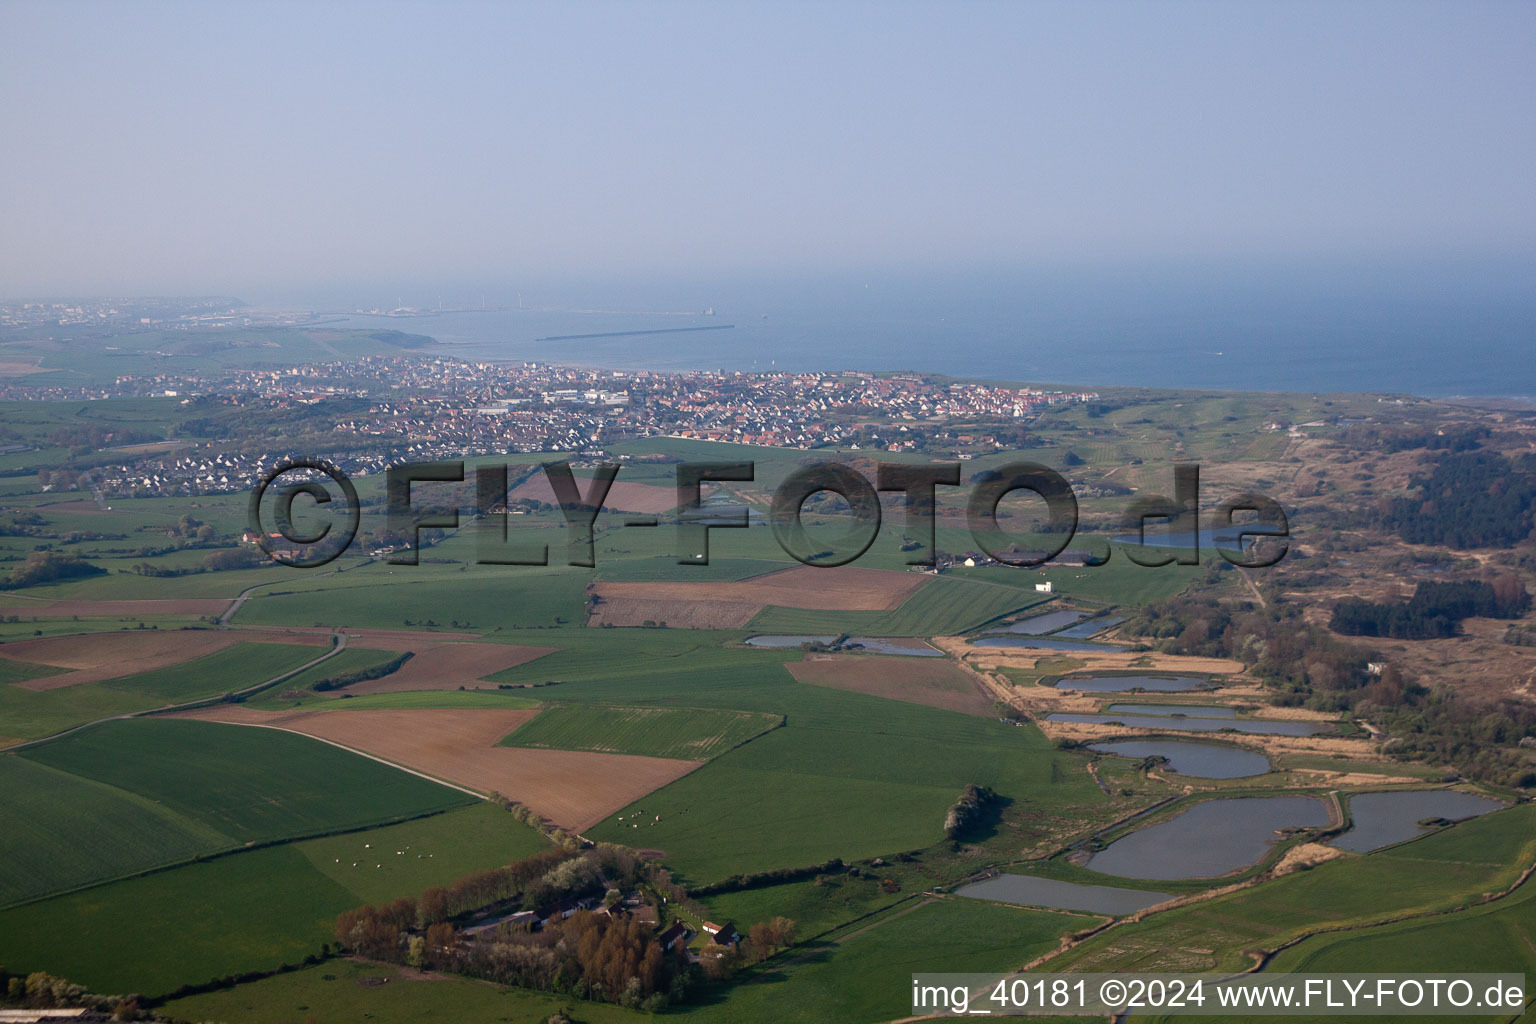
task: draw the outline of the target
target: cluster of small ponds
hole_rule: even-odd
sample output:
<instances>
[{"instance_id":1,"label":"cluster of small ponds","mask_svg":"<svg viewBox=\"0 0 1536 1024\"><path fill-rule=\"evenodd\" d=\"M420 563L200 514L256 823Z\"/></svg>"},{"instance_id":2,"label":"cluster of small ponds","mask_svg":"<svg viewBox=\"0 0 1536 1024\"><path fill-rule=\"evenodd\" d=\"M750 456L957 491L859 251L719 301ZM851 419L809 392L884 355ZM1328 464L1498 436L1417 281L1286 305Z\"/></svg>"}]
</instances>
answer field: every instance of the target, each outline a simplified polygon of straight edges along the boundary
<instances>
[{"instance_id":1,"label":"cluster of small ponds","mask_svg":"<svg viewBox=\"0 0 1536 1024\"><path fill-rule=\"evenodd\" d=\"M1306 736L1336 732L1330 723L1238 717L1232 708L1213 705L1179 705L1118 703L1101 713L1058 712L1047 715L1046 721L1104 725L1120 724L1149 731L1208 732L1230 731L1262 735ZM1139 692L1182 693L1210 688L1207 680L1191 676L1160 676L1127 674L1060 678L1054 685L1059 689L1091 693L1120 693Z\"/></svg>"},{"instance_id":2,"label":"cluster of small ponds","mask_svg":"<svg viewBox=\"0 0 1536 1024\"><path fill-rule=\"evenodd\" d=\"M1262 860L1271 847L1291 830L1324 827L1331 821L1323 800L1305 794L1214 798L1193 804L1167 820L1132 830L1090 855L1085 866L1106 875L1151 882L1218 877L1240 871ZM1365 793L1347 798L1352 827L1328 843L1350 853L1368 853L1424 834L1430 822L1456 821L1497 810L1504 805L1493 798L1444 789ZM1102 714L1052 712L1047 721L1122 725L1160 732L1210 732L1230 730L1246 734L1304 736L1333 731L1329 723L1241 718L1232 707L1202 704L1123 703L1111 704ZM1173 898L1158 890L1070 882L1030 875L1002 874L958 889L960 895L1015 904L1114 915L1130 914ZM1272 766L1263 754L1234 746L1175 738L1109 740L1089 745L1094 752L1135 759L1162 757L1169 771L1197 778L1230 779L1264 775ZM1033 616L973 642L977 647L1030 647L1065 650L1106 650L1084 640L1123 620L1101 618L1079 623L1084 612L1059 611ZM1210 688L1199 676L1128 675L1063 677L1057 687L1091 693L1186 693ZM917 641L851 636L838 649L910 656L941 657L943 653ZM748 646L786 648L837 642L836 635L763 635L747 638Z\"/></svg>"},{"instance_id":3,"label":"cluster of small ponds","mask_svg":"<svg viewBox=\"0 0 1536 1024\"><path fill-rule=\"evenodd\" d=\"M1089 638L1124 622L1124 617L1110 617L1088 618L1088 612L1065 610L1058 610L1039 614L991 630L971 644L976 647L1011 648L1031 648L1085 652L1113 650L1112 646L1085 642Z\"/></svg>"},{"instance_id":4,"label":"cluster of small ponds","mask_svg":"<svg viewBox=\"0 0 1536 1024\"><path fill-rule=\"evenodd\" d=\"M1312 796L1279 795L1254 797L1215 798L1194 804L1165 821L1133 830L1092 854L1085 865L1091 870L1128 879L1158 881L1211 878L1237 872L1258 862L1289 830L1328 826L1329 814L1324 801ZM1424 834L1429 828L1423 822L1456 821L1489 813L1505 805L1493 798L1450 790L1410 790L1361 794L1348 798L1352 826L1329 844L1353 853L1368 853ZM1018 904L1119 915L1131 913L1171 898L1167 892L1067 882L1033 876L1004 874L958 889L960 895Z\"/></svg>"}]
</instances>

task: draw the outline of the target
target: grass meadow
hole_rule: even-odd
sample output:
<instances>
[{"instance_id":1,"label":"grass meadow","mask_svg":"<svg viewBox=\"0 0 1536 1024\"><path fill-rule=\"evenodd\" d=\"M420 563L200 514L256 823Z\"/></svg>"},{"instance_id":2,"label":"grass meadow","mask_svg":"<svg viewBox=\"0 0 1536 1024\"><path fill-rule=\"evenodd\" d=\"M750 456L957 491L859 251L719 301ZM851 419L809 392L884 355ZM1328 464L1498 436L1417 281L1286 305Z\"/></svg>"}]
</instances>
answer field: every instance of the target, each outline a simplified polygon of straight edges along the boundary
<instances>
[{"instance_id":1,"label":"grass meadow","mask_svg":"<svg viewBox=\"0 0 1536 1024\"><path fill-rule=\"evenodd\" d=\"M0 683L0 736L15 740L41 738L90 721L219 695L248 687L297 667L323 654L324 648L296 644L240 643L206 656L169 667L110 680L38 692Z\"/></svg>"},{"instance_id":2,"label":"grass meadow","mask_svg":"<svg viewBox=\"0 0 1536 1024\"><path fill-rule=\"evenodd\" d=\"M1250 965L1249 950L1272 948L1318 927L1354 928L1396 916L1452 909L1480 899L1482 894L1509 886L1536 854L1536 805L1525 804L1481 817L1368 856L1346 856L1241 892L1150 917L1076 949L1061 960L1061 970L1237 970Z\"/></svg>"},{"instance_id":3,"label":"grass meadow","mask_svg":"<svg viewBox=\"0 0 1536 1024\"><path fill-rule=\"evenodd\" d=\"M25 759L123 790L221 832L236 843L263 842L411 817L469 803L473 797L298 734L179 719L134 719L107 723L22 752Z\"/></svg>"},{"instance_id":4,"label":"grass meadow","mask_svg":"<svg viewBox=\"0 0 1536 1024\"><path fill-rule=\"evenodd\" d=\"M749 980L680 1010L678 1017L699 1024L744 1024L771 1020L777 1024L865 1024L909 1017L912 1003L911 976L922 971L993 972L1017 967L1055 946L1060 936L1088 925L1095 919L1083 916L940 898L930 902L911 903L890 911L868 924L856 924L844 934L811 945L755 971Z\"/></svg>"},{"instance_id":5,"label":"grass meadow","mask_svg":"<svg viewBox=\"0 0 1536 1024\"><path fill-rule=\"evenodd\" d=\"M1057 751L1038 731L956 713L795 683L766 696L786 714L787 724L719 758L630 807L590 831L593 838L667 850L667 862L692 884L707 883L732 874L819 863L834 856L851 860L928 847L943 840L943 814L968 784L988 785L1020 808L1047 813L1108 803L1072 754Z\"/></svg>"},{"instance_id":6,"label":"grass meadow","mask_svg":"<svg viewBox=\"0 0 1536 1024\"><path fill-rule=\"evenodd\" d=\"M794 634L846 633L881 636L927 636L963 633L1046 600L1044 595L997 583L943 576L933 579L892 611L833 611L770 607L758 614L749 625L752 632Z\"/></svg>"},{"instance_id":7,"label":"grass meadow","mask_svg":"<svg viewBox=\"0 0 1536 1024\"><path fill-rule=\"evenodd\" d=\"M656 1019L650 1015L606 1004L588 1003L539 992L499 987L452 977L436 976L420 979L387 965L355 963L338 959L228 990L223 990L168 1002L163 1012L176 1019L202 1021L239 1021L245 1024L290 1024L310 1017L323 1023L366 1020L373 1024L463 1024L495 1021L504 1024L543 1024L556 1012L565 1007L583 1024L644 1024Z\"/></svg>"},{"instance_id":8,"label":"grass meadow","mask_svg":"<svg viewBox=\"0 0 1536 1024\"><path fill-rule=\"evenodd\" d=\"M556 705L547 708L500 741L502 746L592 751L695 760L708 759L744 743L779 724L782 718L768 713L707 709L644 707L610 707L583 705Z\"/></svg>"},{"instance_id":9,"label":"grass meadow","mask_svg":"<svg viewBox=\"0 0 1536 1024\"><path fill-rule=\"evenodd\" d=\"M541 836L497 807L482 803L386 827L233 853L0 911L0 960L13 970L47 969L102 992L166 993L181 985L299 961L334 939L334 915L363 903L416 894L427 887L529 855L545 846ZM365 868L358 857L378 852Z\"/></svg>"}]
</instances>

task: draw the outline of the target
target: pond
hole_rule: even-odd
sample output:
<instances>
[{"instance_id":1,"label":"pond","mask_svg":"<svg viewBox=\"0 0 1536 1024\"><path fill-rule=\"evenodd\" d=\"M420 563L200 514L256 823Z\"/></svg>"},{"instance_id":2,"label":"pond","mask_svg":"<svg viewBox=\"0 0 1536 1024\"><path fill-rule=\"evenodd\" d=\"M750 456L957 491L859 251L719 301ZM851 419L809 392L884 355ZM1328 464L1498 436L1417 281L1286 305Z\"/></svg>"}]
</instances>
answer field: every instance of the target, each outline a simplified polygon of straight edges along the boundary
<instances>
[{"instance_id":1,"label":"pond","mask_svg":"<svg viewBox=\"0 0 1536 1024\"><path fill-rule=\"evenodd\" d=\"M1416 823L1427 818L1440 818L1452 821L1484 814L1505 807L1504 803L1492 798L1451 790L1419 790L1360 794L1348 798L1352 827L1330 844L1348 852L1365 853L1416 837L1429 831Z\"/></svg>"},{"instance_id":2,"label":"pond","mask_svg":"<svg viewBox=\"0 0 1536 1024\"><path fill-rule=\"evenodd\" d=\"M1121 724L1127 727L1157 731L1220 731L1226 729L1248 734L1261 735L1307 736L1336 732L1335 727L1328 723L1255 719L1219 719L1165 716L1114 715L1058 712L1047 716L1047 721L1108 725Z\"/></svg>"},{"instance_id":3,"label":"pond","mask_svg":"<svg viewBox=\"0 0 1536 1024\"><path fill-rule=\"evenodd\" d=\"M1172 739L1164 740L1128 740L1091 744L1088 749L1121 757L1139 759L1151 756L1167 758L1168 770L1192 777L1219 779L1239 778L1265 774L1271 769L1270 761L1263 755L1252 751L1224 745Z\"/></svg>"},{"instance_id":4,"label":"pond","mask_svg":"<svg viewBox=\"0 0 1536 1024\"><path fill-rule=\"evenodd\" d=\"M1076 640L1058 640L1052 637L1038 637L1018 635L984 637L971 642L972 647L1009 648L1034 648L1078 652L1104 652L1118 650L1111 645L1099 644Z\"/></svg>"},{"instance_id":5,"label":"pond","mask_svg":"<svg viewBox=\"0 0 1536 1024\"><path fill-rule=\"evenodd\" d=\"M1088 692L1128 692L1139 690L1154 692L1184 692L1209 687L1204 678L1189 676L1174 676L1124 675L1120 676L1064 676L1054 684L1058 689Z\"/></svg>"},{"instance_id":6,"label":"pond","mask_svg":"<svg viewBox=\"0 0 1536 1024\"><path fill-rule=\"evenodd\" d=\"M1215 705L1151 704L1123 703L1113 703L1106 709L1107 713L1114 714L1143 715L1163 715L1173 717L1217 718L1232 719L1236 717L1236 710L1231 707Z\"/></svg>"},{"instance_id":7,"label":"pond","mask_svg":"<svg viewBox=\"0 0 1536 1024\"><path fill-rule=\"evenodd\" d=\"M956 890L958 895L1012 904L1116 915L1129 914L1172 898L1166 893L1109 886L1073 883L1026 875L1002 874Z\"/></svg>"},{"instance_id":8,"label":"pond","mask_svg":"<svg viewBox=\"0 0 1536 1024\"><path fill-rule=\"evenodd\" d=\"M840 650L855 650L867 653L923 657L943 657L943 653L920 640L908 638L849 637ZM839 638L835 635L760 635L747 638L744 642L750 646L775 649L797 648L810 643L829 645Z\"/></svg>"},{"instance_id":9,"label":"pond","mask_svg":"<svg viewBox=\"0 0 1536 1024\"><path fill-rule=\"evenodd\" d=\"M837 639L837 635L761 635L747 638L744 643L751 646L769 648L796 648L808 643L830 644Z\"/></svg>"},{"instance_id":10,"label":"pond","mask_svg":"<svg viewBox=\"0 0 1536 1024\"><path fill-rule=\"evenodd\" d=\"M844 645L850 649L856 648L868 653L924 657L944 657L943 653L920 640L908 638L891 638L851 637Z\"/></svg>"},{"instance_id":11,"label":"pond","mask_svg":"<svg viewBox=\"0 0 1536 1024\"><path fill-rule=\"evenodd\" d=\"M1329 814L1323 802L1309 796L1222 798L1196 804L1167 821L1132 832L1091 857L1087 866L1102 873L1140 879L1166 880L1215 877L1241 870L1261 860L1279 837L1277 830L1292 827L1319 827L1329 824Z\"/></svg>"},{"instance_id":12,"label":"pond","mask_svg":"<svg viewBox=\"0 0 1536 1024\"><path fill-rule=\"evenodd\" d=\"M1197 533L1186 531L1169 535L1163 527L1149 524L1144 532L1147 548L1188 549L1197 546L1206 549L1226 550L1241 554L1245 547L1244 533L1254 538L1258 535L1272 536L1277 535L1275 529L1256 523L1202 530ZM1142 538L1134 534L1111 537L1113 542L1134 547L1142 547Z\"/></svg>"},{"instance_id":13,"label":"pond","mask_svg":"<svg viewBox=\"0 0 1536 1024\"><path fill-rule=\"evenodd\" d=\"M1084 618L1089 613L1078 611L1058 610L1029 617L999 628L994 632L1016 634L1038 635L1048 633L1063 626L1068 626Z\"/></svg>"},{"instance_id":14,"label":"pond","mask_svg":"<svg viewBox=\"0 0 1536 1024\"><path fill-rule=\"evenodd\" d=\"M1103 617L1090 620L1059 631L1053 636L1069 639L1086 639L1120 624L1125 621L1123 617Z\"/></svg>"}]
</instances>

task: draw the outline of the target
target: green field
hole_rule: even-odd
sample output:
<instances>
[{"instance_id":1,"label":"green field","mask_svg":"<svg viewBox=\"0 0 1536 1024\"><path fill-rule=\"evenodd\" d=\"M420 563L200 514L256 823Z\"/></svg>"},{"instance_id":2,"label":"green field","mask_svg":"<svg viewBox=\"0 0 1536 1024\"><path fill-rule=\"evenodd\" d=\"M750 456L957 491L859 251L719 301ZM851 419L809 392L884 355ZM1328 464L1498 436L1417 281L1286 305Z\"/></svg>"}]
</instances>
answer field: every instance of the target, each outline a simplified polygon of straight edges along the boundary
<instances>
[{"instance_id":1,"label":"green field","mask_svg":"<svg viewBox=\"0 0 1536 1024\"><path fill-rule=\"evenodd\" d=\"M564 628L556 630L507 631L496 638L508 642L546 645L561 648L552 654L487 677L494 682L531 684L560 681L559 689L532 691L537 694L564 701L579 692L579 699L628 704L625 693L636 692L648 700L663 694L672 698L692 687L714 690L738 685L737 672L753 674L766 667L769 676L788 682L788 675L774 671L779 664L802 656L798 650L789 652L758 649L745 651L728 645L737 644L748 634L742 631ZM600 688L613 696L588 697Z\"/></svg>"},{"instance_id":2,"label":"green field","mask_svg":"<svg viewBox=\"0 0 1536 1024\"><path fill-rule=\"evenodd\" d=\"M366 1020L376 1024L544 1024L556 1011L566 1007L581 1024L645 1024L656 1019L651 1015L606 1004L584 1002L533 991L507 988L447 976L407 977L396 967L331 960L323 964L233 988L167 1002L163 1012L172 1019L245 1024L289 1024L309 1018L325 1024ZM382 985L370 979L389 979Z\"/></svg>"},{"instance_id":3,"label":"green field","mask_svg":"<svg viewBox=\"0 0 1536 1024\"><path fill-rule=\"evenodd\" d=\"M684 708L631 707L627 708L557 704L546 709L500 741L505 746L609 752L691 760L707 759L729 750L778 725L781 719L768 713Z\"/></svg>"},{"instance_id":4,"label":"green field","mask_svg":"<svg viewBox=\"0 0 1536 1024\"><path fill-rule=\"evenodd\" d=\"M280 686L263 692L250 702L252 706L259 707L272 702L283 704L291 703L276 700L280 694L292 691L302 691L325 679L382 665L399 656L398 652L357 648L346 648L328 659L285 680Z\"/></svg>"},{"instance_id":5,"label":"green field","mask_svg":"<svg viewBox=\"0 0 1536 1024\"><path fill-rule=\"evenodd\" d=\"M510 813L490 803L482 802L470 806L375 829L301 841L295 846L317 870L346 888L360 905L394 898L402 893L413 893L490 866L510 863L548 848L548 843L538 831L516 820Z\"/></svg>"},{"instance_id":6,"label":"green field","mask_svg":"<svg viewBox=\"0 0 1536 1024\"><path fill-rule=\"evenodd\" d=\"M0 659L0 687L36 678L57 674L69 670L53 666L4 659Z\"/></svg>"},{"instance_id":7,"label":"green field","mask_svg":"<svg viewBox=\"0 0 1536 1024\"><path fill-rule=\"evenodd\" d=\"M1396 916L1451 909L1479 900L1482 894L1507 887L1536 856L1536 805L1526 804L1485 816L1368 856L1348 856L1228 896L1155 915L1090 942L1061 958L1060 970L1230 970L1248 966L1250 950L1270 949L1319 927L1356 928Z\"/></svg>"},{"instance_id":8,"label":"green field","mask_svg":"<svg viewBox=\"0 0 1536 1024\"><path fill-rule=\"evenodd\" d=\"M1060 936L1092 923L1092 917L941 898L918 906L911 902L880 917L868 926L855 926L843 936L799 950L755 974L749 981L720 994L720 1003L685 1007L679 1016L703 1024L742 1024L771 1021L775 1024L867 1024L909 1017L912 1003L911 975L920 972L990 972L1015 968L1055 946Z\"/></svg>"},{"instance_id":9,"label":"green field","mask_svg":"<svg viewBox=\"0 0 1536 1024\"><path fill-rule=\"evenodd\" d=\"M944 812L968 784L987 785L1012 801L1020 813L1044 812L1069 818L1101 808L1108 800L1093 783L1077 755L1057 751L1037 730L1015 727L991 720L812 686L795 684L755 695L781 707L788 724L724 755L621 812L626 817L643 811L644 825L610 819L590 830L592 838L666 849L668 863L695 885L738 873L819 863L835 856L850 860L927 847L941 841ZM720 697L740 703L750 695L739 690Z\"/></svg>"},{"instance_id":10,"label":"green field","mask_svg":"<svg viewBox=\"0 0 1536 1024\"><path fill-rule=\"evenodd\" d=\"M1265 968L1265 973L1349 973L1374 974L1389 969L1393 973L1434 977L1449 973L1493 973L1536 974L1536 886L1528 883L1514 893L1492 903L1443 915L1320 935L1305 940L1277 955ZM1493 1016L1456 1016L1455 1020L1473 1022L1527 1021L1531 1015L1507 1009ZM1253 1015L1187 1017L1132 1017L1138 1021L1240 1021L1253 1019Z\"/></svg>"},{"instance_id":11,"label":"green field","mask_svg":"<svg viewBox=\"0 0 1536 1024\"><path fill-rule=\"evenodd\" d=\"M812 879L709 895L701 899L713 921L730 920L744 926L783 915L797 922L801 939L819 935L879 909L910 898L913 891L919 891L928 881L907 865L893 862L878 871L872 870L859 878L846 874L823 877L820 883ZM898 893L883 892L878 881L883 877L896 878L903 886ZM925 866L941 872L948 866L937 863Z\"/></svg>"},{"instance_id":12,"label":"green field","mask_svg":"<svg viewBox=\"0 0 1536 1024\"><path fill-rule=\"evenodd\" d=\"M304 645L265 643L242 643L175 666L101 682L37 692L0 683L0 736L16 739L41 738L90 721L216 696L249 687L293 669L326 653L324 648Z\"/></svg>"},{"instance_id":13,"label":"green field","mask_svg":"<svg viewBox=\"0 0 1536 1024\"><path fill-rule=\"evenodd\" d=\"M363 903L419 893L423 888L529 855L545 847L542 837L498 808L482 804L380 828L236 853L0 911L0 962L14 969L44 968L90 986L94 991L163 993L184 984L300 960L333 938L334 915ZM351 867L362 851L382 856L355 871Z\"/></svg>"},{"instance_id":14,"label":"green field","mask_svg":"<svg viewBox=\"0 0 1536 1024\"><path fill-rule=\"evenodd\" d=\"M284 732L177 719L137 719L108 723L26 751L19 756L36 763L109 784L213 828L237 842L264 842L405 818L470 803L473 797L306 737Z\"/></svg>"},{"instance_id":15,"label":"green field","mask_svg":"<svg viewBox=\"0 0 1536 1024\"><path fill-rule=\"evenodd\" d=\"M126 791L29 761L16 755L0 756L0 861L6 868L0 875L0 907L175 862L234 845L229 838L216 830Z\"/></svg>"},{"instance_id":16,"label":"green field","mask_svg":"<svg viewBox=\"0 0 1536 1024\"><path fill-rule=\"evenodd\" d=\"M228 856L121 881L0 912L0 960L13 970L45 969L101 992L165 993L185 984L301 960L333 936L335 914L358 904L352 892L318 872L295 846L283 845Z\"/></svg>"},{"instance_id":17,"label":"green field","mask_svg":"<svg viewBox=\"0 0 1536 1024\"><path fill-rule=\"evenodd\" d=\"M0 857L8 867L0 883L0 905L12 904L248 845L364 827L473 804L468 795L294 734L181 720L135 719L109 723L0 759Z\"/></svg>"},{"instance_id":18,"label":"green field","mask_svg":"<svg viewBox=\"0 0 1536 1024\"><path fill-rule=\"evenodd\" d=\"M748 625L753 632L797 634L847 633L880 636L925 636L958 634L1046 600L1045 596L1004 584L946 576L932 579L893 611L833 611L769 607L757 615Z\"/></svg>"},{"instance_id":19,"label":"green field","mask_svg":"<svg viewBox=\"0 0 1536 1024\"><path fill-rule=\"evenodd\" d=\"M889 914L867 929L781 958L730 988L707 986L701 998L668 1014L700 1024L740 1024L770 1021L791 1024L861 1024L903 1017L910 1006L910 975L917 971L995 971L1017 966L1054 945L1060 935L1091 922L1086 917L944 900ZM394 967L331 962L228 990L172 1001L164 1012L179 1019L280 1024L310 1015L322 1022L366 1019L384 1024L430 1021L458 1024L542 1024L558 1007L567 1006L573 1018L586 1024L637 1024L652 1017L620 1008L448 978L427 983L405 980ZM392 978L383 986L358 984L361 978Z\"/></svg>"},{"instance_id":20,"label":"green field","mask_svg":"<svg viewBox=\"0 0 1536 1024\"><path fill-rule=\"evenodd\" d=\"M252 596L235 618L242 625L298 624L393 629L436 629L487 632L499 629L533 628L582 623L585 619L584 590L589 579L584 570L524 571L488 566L468 566L466 572L446 572L438 565L384 567L381 563L306 589Z\"/></svg>"},{"instance_id":21,"label":"green field","mask_svg":"<svg viewBox=\"0 0 1536 1024\"><path fill-rule=\"evenodd\" d=\"M533 691L518 689L514 691L500 690L470 690L412 691L351 696L344 695L325 702L323 706L329 709L356 710L379 709L470 708L527 708L540 706L540 702L522 695ZM290 700L288 704L299 703Z\"/></svg>"},{"instance_id":22,"label":"green field","mask_svg":"<svg viewBox=\"0 0 1536 1024\"><path fill-rule=\"evenodd\" d=\"M1395 972L1428 974L1443 971L1526 973L1528 978L1536 974L1536 886L1528 883L1511 895L1495 902L1446 915L1333 934L1320 935L1293 946L1275 958L1266 969L1277 972L1372 972L1389 963Z\"/></svg>"}]
</instances>

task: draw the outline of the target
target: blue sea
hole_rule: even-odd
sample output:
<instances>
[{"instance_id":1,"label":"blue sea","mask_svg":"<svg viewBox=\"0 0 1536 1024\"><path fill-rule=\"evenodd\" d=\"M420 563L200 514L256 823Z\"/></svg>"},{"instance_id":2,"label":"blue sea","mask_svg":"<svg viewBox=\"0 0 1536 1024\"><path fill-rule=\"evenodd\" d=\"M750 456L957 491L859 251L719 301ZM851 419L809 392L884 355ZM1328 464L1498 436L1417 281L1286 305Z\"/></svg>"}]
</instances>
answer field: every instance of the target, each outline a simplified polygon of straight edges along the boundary
<instances>
[{"instance_id":1,"label":"blue sea","mask_svg":"<svg viewBox=\"0 0 1536 1024\"><path fill-rule=\"evenodd\" d=\"M551 362L620 369L829 370L912 371L1069 387L1107 385L1252 391L1393 393L1427 396L1536 397L1536 284L1510 268L1336 267L1321 268L1126 268L1091 271L994 270L958 273L720 281L481 291L379 289L320 309L496 307L407 317L340 315L337 326L393 329L433 336L447 354L473 359ZM718 330L587 338L557 337L721 326Z\"/></svg>"}]
</instances>

